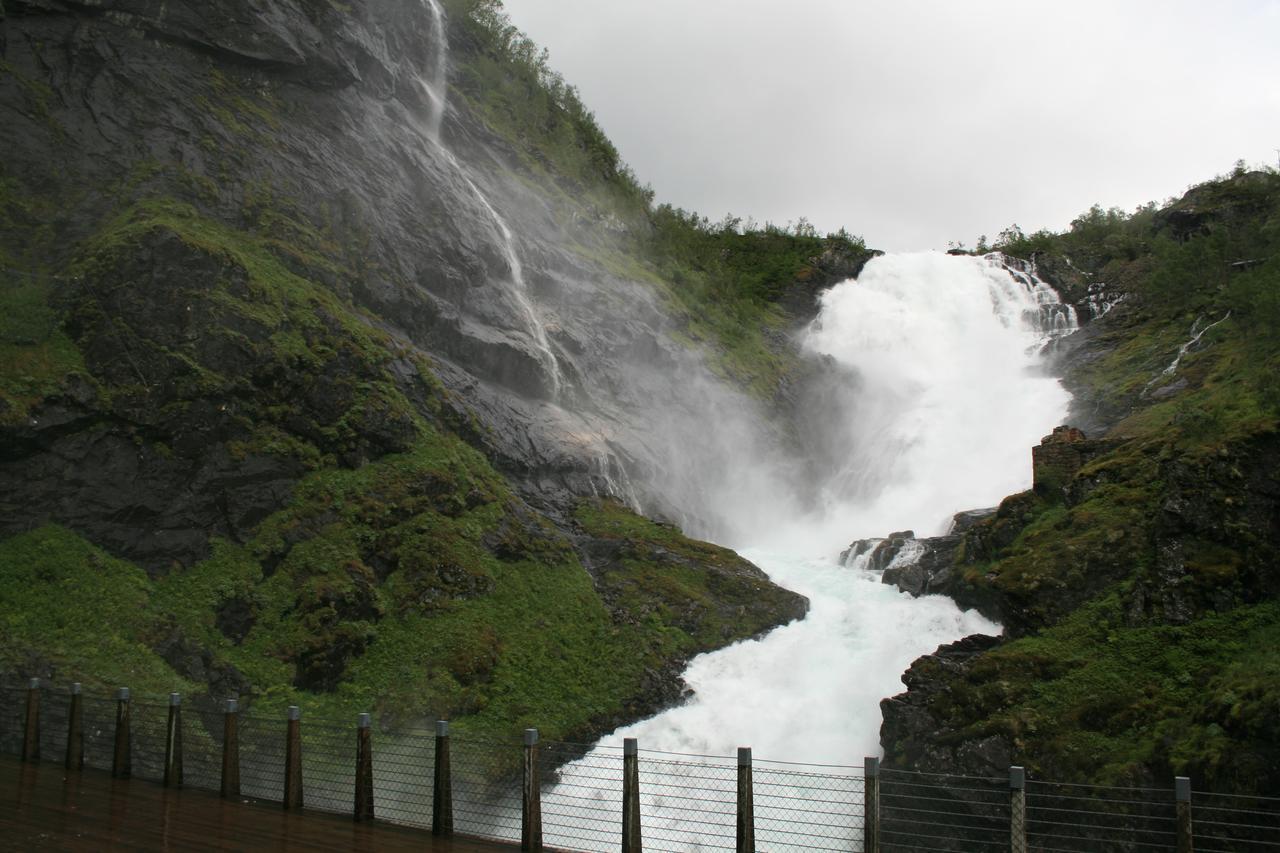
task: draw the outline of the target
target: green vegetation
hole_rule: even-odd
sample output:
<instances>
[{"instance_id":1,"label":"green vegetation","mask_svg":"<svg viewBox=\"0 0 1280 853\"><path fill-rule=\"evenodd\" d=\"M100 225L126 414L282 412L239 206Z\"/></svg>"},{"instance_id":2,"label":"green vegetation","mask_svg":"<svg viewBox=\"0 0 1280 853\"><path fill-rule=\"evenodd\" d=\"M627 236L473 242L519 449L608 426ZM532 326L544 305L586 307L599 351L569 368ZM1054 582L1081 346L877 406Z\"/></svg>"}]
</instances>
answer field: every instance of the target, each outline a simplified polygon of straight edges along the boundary
<instances>
[{"instance_id":1,"label":"green vegetation","mask_svg":"<svg viewBox=\"0 0 1280 853\"><path fill-rule=\"evenodd\" d=\"M1256 786L1277 746L1275 704L1280 698L1280 669L1271 651L1280 639L1280 607L1274 601L1211 614L1186 625L1132 625L1125 612L1123 588L1115 588L1040 634L1008 643L982 656L932 709L951 728L953 740L998 734L1007 737L1032 773L1047 778L1089 779L1108 784L1141 784L1175 774L1196 773L1198 782L1213 790Z\"/></svg>"},{"instance_id":2,"label":"green vegetation","mask_svg":"<svg viewBox=\"0 0 1280 853\"><path fill-rule=\"evenodd\" d=\"M47 672L97 685L128 684L141 692L203 691L215 675L224 689L240 690L267 713L297 703L313 714L344 717L367 709L391 727L450 717L460 733L500 738L534 725L550 738L583 737L652 707L652 671L668 671L689 655L765 630L794 613L799 599L773 587L733 553L698 543L616 506L582 507L579 522L590 536L626 540L627 557L593 582L564 533L523 504L481 454L458 438L429 364L377 328L330 283L350 274L335 243L265 193L250 202L252 231L232 228L172 198L144 198L109 218L78 253L71 270L79 279L54 311L47 288L37 284L11 289L5 341L39 328L42 338L66 341L71 366L47 371L54 385L72 367L88 374L103 407L140 423L134 441L167 460L191 451L170 435L170 425L219 411L233 460L287 456L302 476L286 506L267 517L242 541L213 539L208 557L190 567L152 574L106 555L73 532L53 525L0 542L0 572L6 579L0 669ZM146 272L156 263L181 267L184 277L158 283ZM416 364L416 376L394 378L388 367L394 359ZM193 657L205 661L199 673L186 663Z\"/></svg>"},{"instance_id":3,"label":"green vegetation","mask_svg":"<svg viewBox=\"0 0 1280 853\"><path fill-rule=\"evenodd\" d=\"M771 397L787 374L796 368L794 352L778 343L794 320L777 303L792 288L812 294L836 281L853 275L871 255L861 239L843 230L823 237L805 220L785 226L755 224L730 216L717 223L670 205L655 205L653 189L641 185L574 90L550 67L548 54L512 25L499 0L451 0L446 4L454 31L457 93L499 134L507 139L539 195L553 202L580 254L615 274L655 286L682 327L686 340L709 351L714 369L763 398Z\"/></svg>"},{"instance_id":4,"label":"green vegetation","mask_svg":"<svg viewBox=\"0 0 1280 853\"><path fill-rule=\"evenodd\" d=\"M68 530L51 526L0 541L0 574L6 579L0 588L0 669L36 672L45 661L57 671L73 673L88 686L103 688L129 684L143 691L193 690L194 685L177 675L147 647L149 620L145 611L150 583L142 570L105 554Z\"/></svg>"},{"instance_id":5,"label":"green vegetation","mask_svg":"<svg viewBox=\"0 0 1280 853\"><path fill-rule=\"evenodd\" d=\"M7 366L0 374L0 424L16 424L25 420L32 406L59 391L70 376L87 376L81 353L62 328L60 315L51 305L52 286L47 279L7 271L0 274L5 283L0 288L0 362Z\"/></svg>"},{"instance_id":6,"label":"green vegetation","mask_svg":"<svg viewBox=\"0 0 1280 853\"><path fill-rule=\"evenodd\" d=\"M642 640L649 645L646 664L660 667L663 661L718 647L730 638L748 637L774 624L803 615L803 600L767 582L764 574L729 549L686 538L677 528L638 516L615 501L593 500L581 502L574 516L586 533L608 544L609 555L595 566L596 584L611 607L641 619L650 630Z\"/></svg>"},{"instance_id":7,"label":"green vegetation","mask_svg":"<svg viewBox=\"0 0 1280 853\"><path fill-rule=\"evenodd\" d=\"M1130 216L1093 207L1064 234L1004 232L996 248L1031 255L1079 296L1094 281L1126 299L1094 337L1091 352L1067 373L1081 410L1102 412L1114 425L1067 483L1038 483L1036 491L1006 499L997 515L967 533L958 559L969 596L1003 601L1016 639L976 658L966 670L935 673L946 686L930 706L955 742L999 733L1012 744L1017 758L1046 777L1102 781L1166 780L1169 773L1191 773L1210 788L1268 790L1277 783L1275 704L1280 697L1280 675L1269 651L1280 636L1280 608L1276 606L1275 472L1280 453L1280 400L1274 376L1280 367L1280 173L1238 171L1194 188L1184 198L1161 209L1145 206ZM1181 346L1216 322L1167 374Z\"/></svg>"},{"instance_id":8,"label":"green vegetation","mask_svg":"<svg viewBox=\"0 0 1280 853\"><path fill-rule=\"evenodd\" d=\"M431 718L453 719L459 733L500 738L534 725L550 738L590 735L599 721L616 719L637 699L646 671L766 629L799 607L797 598L765 583L763 576L731 552L690 539L611 504L583 504L578 517L592 535L626 542L627 555L601 578L607 607L561 532L523 508L479 454L453 437L430 433L411 453L387 456L358 470L320 470L301 481L289 506L267 519L245 545L216 540L210 557L191 568L152 579L135 567L107 556L70 531L52 526L0 542L0 572L15 580L0 593L0 668L26 670L42 659L58 674L99 686L127 684L142 692L205 689L176 674L161 655L165 644L208 651L215 665L238 673L260 711L280 713L287 704L300 704L312 715L345 717L367 709L392 728Z\"/></svg>"}]
</instances>

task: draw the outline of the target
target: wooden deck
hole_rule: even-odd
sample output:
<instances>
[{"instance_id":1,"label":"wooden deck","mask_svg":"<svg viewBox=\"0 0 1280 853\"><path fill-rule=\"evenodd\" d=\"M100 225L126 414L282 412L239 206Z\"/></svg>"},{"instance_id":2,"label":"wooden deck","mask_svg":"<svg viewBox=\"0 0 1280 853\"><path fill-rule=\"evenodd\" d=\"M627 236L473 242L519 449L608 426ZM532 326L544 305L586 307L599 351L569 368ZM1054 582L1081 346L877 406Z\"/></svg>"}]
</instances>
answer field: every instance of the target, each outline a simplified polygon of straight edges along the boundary
<instances>
[{"instance_id":1,"label":"wooden deck","mask_svg":"<svg viewBox=\"0 0 1280 853\"><path fill-rule=\"evenodd\" d=\"M57 763L23 764L12 756L0 756L0 849L30 851L196 851L305 850L328 851L435 851L439 853L468 853L512 850L514 846L469 839L438 840L426 831L380 823L355 823L351 818L308 811L286 812L278 805L242 800L224 801L215 793L198 790L172 790L144 780L113 780L108 773L91 769L69 773Z\"/></svg>"}]
</instances>

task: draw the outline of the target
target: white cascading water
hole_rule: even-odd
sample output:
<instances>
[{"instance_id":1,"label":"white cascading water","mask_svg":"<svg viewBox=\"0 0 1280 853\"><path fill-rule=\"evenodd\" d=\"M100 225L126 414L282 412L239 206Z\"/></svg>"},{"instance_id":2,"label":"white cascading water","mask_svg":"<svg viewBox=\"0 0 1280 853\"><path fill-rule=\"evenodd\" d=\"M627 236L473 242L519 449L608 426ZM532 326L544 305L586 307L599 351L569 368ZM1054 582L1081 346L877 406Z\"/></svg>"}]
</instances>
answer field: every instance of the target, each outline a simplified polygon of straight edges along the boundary
<instances>
[{"instance_id":1,"label":"white cascading water","mask_svg":"<svg viewBox=\"0 0 1280 853\"><path fill-rule=\"evenodd\" d=\"M841 567L836 556L849 541L911 528L920 536L942 533L956 511L992 505L1031 484L1030 448L1065 417L1069 396L1042 368L1039 353L1045 341L1075 329L1075 314L1024 264L994 255L978 258L926 253L882 256L870 262L857 280L841 283L822 296L820 314L804 337L805 348L832 359L851 376L841 422L822 425L844 450L844 463L827 472L818 504L799 500L782 483L786 463L753 458L754 476L709 483L697 490L727 521L723 538L783 586L809 597L808 617L756 639L695 658L684 675L695 694L687 703L608 735L583 759L559 768L559 782L543 791L545 844L573 850L616 849L617 834L599 831L599 814L616 814L621 785L615 773L599 774L602 759L614 767L623 737L638 737L642 750L731 757L738 746L752 746L756 759L856 766L867 755L879 755L880 699L901 692L901 675L915 658L970 633L998 633L1001 627L938 596L910 599L861 566ZM511 229L439 138L447 106L447 41L439 0L421 0L432 18L432 58L421 84L429 107L423 128L495 223L511 273L512 292L557 391L560 371L536 308L529 300ZM701 837L733 838L733 808L711 809L693 816L665 801L660 791L700 786L671 764L659 773L653 761L641 761L646 843L656 848L701 849ZM734 426L710 412L700 422L734 447L745 448L730 437ZM757 842L763 849L786 849L788 835L758 825ZM508 835L512 828L459 818L459 830ZM827 825L828 838L847 850L861 846L855 829L841 834ZM756 788L756 815L768 814L771 797L797 792ZM570 815L597 811L579 822Z\"/></svg>"},{"instance_id":2,"label":"white cascading water","mask_svg":"<svg viewBox=\"0 0 1280 853\"><path fill-rule=\"evenodd\" d=\"M856 417L843 426L850 461L826 483L827 502L817 514L778 519L770 529L731 545L768 572L773 581L810 598L809 616L763 637L695 658L684 675L695 694L687 703L610 734L584 759L561 768L560 783L544 791L545 808L569 811L597 806L606 813L620 797L619 784L599 780L599 763L615 758L623 737L636 737L644 750L731 757L738 746L751 746L757 759L836 765L860 765L864 756L879 756L880 700L902 691L901 675L915 658L971 633L999 634L1000 626L939 596L914 599L880 582L878 573L840 566L835 555L848 541L910 528L925 536L943 532L952 513L991 505L1031 484L1030 448L1065 417L1069 396L1039 365L1043 343L1076 327L1074 313L1028 270L1008 267L999 255L978 258L926 253L882 256L869 263L858 280L842 283L823 295L820 314L805 338L807 348L829 356L858 375ZM646 832L678 849L699 849L708 836L734 837L732 808L691 815L666 803L661 792L702 783L682 778L678 765L655 771L641 761ZM575 849L613 849L616 839L593 831L591 820L563 818L543 828L547 844ZM757 842L771 850L788 847L788 834L757 827ZM770 809L770 798L797 794L777 787L756 791L757 815ZM851 828L839 843L855 849L861 842Z\"/></svg>"},{"instance_id":3,"label":"white cascading water","mask_svg":"<svg viewBox=\"0 0 1280 853\"><path fill-rule=\"evenodd\" d=\"M468 176L462 165L441 141L441 132L448 105L448 45L444 14L438 0L422 0L431 18L431 53L427 76L417 78L429 105L422 132L438 148L490 217L497 231L502 252L509 269L511 293L551 385L551 399L558 399L563 381L559 364L551 348L545 323L529 298L527 285L511 229L476 183Z\"/></svg>"},{"instance_id":4,"label":"white cascading water","mask_svg":"<svg viewBox=\"0 0 1280 853\"><path fill-rule=\"evenodd\" d=\"M1044 374L1039 351L1044 342L1076 329L1075 312L1031 272L1010 265L997 253L980 258L932 253L887 255L870 261L858 280L834 287L822 295L820 314L806 336L805 346L855 371L860 383L854 405L855 417L842 426L848 458L826 483L825 541L875 536L910 528L923 537L944 532L953 514L960 510L990 506L1030 484L1030 448L1065 416L1069 397L1057 380Z\"/></svg>"}]
</instances>

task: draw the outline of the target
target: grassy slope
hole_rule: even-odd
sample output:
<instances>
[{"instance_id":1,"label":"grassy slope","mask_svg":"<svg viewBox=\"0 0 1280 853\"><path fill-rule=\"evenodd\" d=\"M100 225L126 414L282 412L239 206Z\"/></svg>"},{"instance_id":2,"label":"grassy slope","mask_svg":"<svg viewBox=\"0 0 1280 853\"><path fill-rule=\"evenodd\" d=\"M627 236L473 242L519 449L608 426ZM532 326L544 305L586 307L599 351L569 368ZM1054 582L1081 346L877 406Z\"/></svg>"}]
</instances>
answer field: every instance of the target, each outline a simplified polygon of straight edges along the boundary
<instances>
[{"instance_id":1,"label":"grassy slope","mask_svg":"<svg viewBox=\"0 0 1280 853\"><path fill-rule=\"evenodd\" d=\"M378 711L387 722L453 716L461 730L503 735L534 724L552 738L585 732L594 720L614 718L637 695L645 668L763 630L777 614L760 614L694 637L664 621L621 623L608 611L564 534L525 508L481 455L454 436L439 415L441 391L420 354L420 399L410 400L386 371L388 361L407 354L330 289L284 266L275 236L231 229L172 199L147 199L114 216L84 248L72 269L89 280L110 280L119 265L174 236L197 258L213 258L225 267L214 289L180 295L219 319L214 333L233 336L252 350L256 372L293 376L277 390L226 372L196 345L164 348L135 328L113 330L134 337L145 364L171 362L183 368L164 408L183 408L198 399L238 399L245 429L233 452L295 456L313 471L296 488L290 505L264 521L244 544L216 540L209 559L151 581L140 569L110 557L69 530L52 525L0 543L1 669L47 669L97 685L128 683L143 692L196 688L172 672L156 651L165 638L179 637L241 673L263 707L278 709L295 702L323 712ZM9 334L5 345L32 356L8 364L30 365L54 338L70 355L40 375L41 386L29 399L5 388L11 416L74 373L89 373L43 290L26 285L5 291L6 314L55 327L42 341ZM290 385L314 382L336 358L352 372L344 412L297 427L314 414L289 403ZM373 425L401 420L404 449L352 470L336 464ZM294 267L342 271L321 235L289 243ZM726 591L707 588L720 575L685 566L674 599L705 599ZM138 389L100 374L91 376L107 405L130 406ZM702 548L676 533L636 520L629 534L642 541L646 530L693 553ZM90 295L73 308L89 337L103 306ZM221 612L245 613L252 626L240 637L219 628ZM650 576L654 566L641 558L625 570Z\"/></svg>"},{"instance_id":2,"label":"grassy slope","mask_svg":"<svg viewBox=\"0 0 1280 853\"><path fill-rule=\"evenodd\" d=\"M138 567L112 557L67 528L51 525L0 541L0 670L44 673L104 687L127 683L140 693L204 690L165 662L195 653L270 711L295 703L322 715L374 710L388 724L452 716L460 732L502 736L534 724L548 737L587 736L598 724L634 716L654 673L691 654L757 633L795 612L796 598L763 584L729 552L702 545L611 505L583 504L578 521L587 535L622 543L629 556L608 566L606 603L566 536L523 504L483 457L456 436L477 427L456 422L427 357L386 334L348 297L364 263L356 247L263 187L244 198L239 225L215 220L200 209L219 192L209 180L168 164L143 162L117 184L97 190L120 204L61 269L47 269L47 223L60 200L30 195L10 176L0 181L3 263L33 276L8 274L0 295L0 427L18 428L39 403L83 386L102 413L130 423L141 453L177 454L169 431L209 411L234 410L227 449L235 459L285 457L307 472L284 507L258 525L245 542L214 540L207 560L151 579ZM278 120L230 78L215 74L206 110L251 145ZM161 251L202 274L181 282L152 282L145 259ZM203 325L199 336L170 335L170 317L151 308L180 304ZM616 188L599 174L570 171L597 196L616 203ZM560 160L530 166L539 182L575 164ZM392 361L413 363L413 383L392 376ZM329 405L316 407L304 391L319 384ZM626 250L613 256L640 266Z\"/></svg>"},{"instance_id":3,"label":"grassy slope","mask_svg":"<svg viewBox=\"0 0 1280 853\"><path fill-rule=\"evenodd\" d=\"M992 587L1017 610L1031 634L986 653L958 677L938 672L947 688L931 708L955 741L995 733L1009 737L1019 761L1048 777L1113 781L1189 772L1211 785L1245 788L1275 784L1276 709L1280 707L1280 670L1271 653L1280 631L1272 567L1275 563L1274 492L1268 499L1265 466L1274 464L1278 415L1275 375L1280 366L1280 175L1253 175L1214 181L1196 191L1197 209L1208 214L1195 232L1178 234L1150 209L1101 224L1087 213L1071 232L1005 248L1067 254L1101 281L1118 283L1131 294L1103 339L1102 356L1071 372L1077 392L1118 417L1108 436L1119 445L1088 463L1063 491L1007 499L1003 513L968 537L960 561L971 586ZM1200 327L1228 315L1170 377L1162 374L1198 320ZM1242 258L1265 261L1245 271L1232 271L1231 263ZM1151 393L1173 385L1163 400Z\"/></svg>"}]
</instances>

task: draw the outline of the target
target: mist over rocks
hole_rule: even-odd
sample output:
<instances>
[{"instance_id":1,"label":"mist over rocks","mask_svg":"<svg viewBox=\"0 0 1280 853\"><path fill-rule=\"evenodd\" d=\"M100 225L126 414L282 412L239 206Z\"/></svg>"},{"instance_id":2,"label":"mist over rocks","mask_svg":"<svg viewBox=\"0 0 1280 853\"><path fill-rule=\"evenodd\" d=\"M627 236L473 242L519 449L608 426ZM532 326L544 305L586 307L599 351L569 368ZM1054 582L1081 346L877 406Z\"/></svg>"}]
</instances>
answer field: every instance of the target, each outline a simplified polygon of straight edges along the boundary
<instances>
[{"instance_id":1,"label":"mist over rocks","mask_svg":"<svg viewBox=\"0 0 1280 853\"><path fill-rule=\"evenodd\" d=\"M1209 182L1169 213L1090 210L1064 235L1011 236L999 253L879 255L851 236L717 225L655 201L624 165L582 102L508 30L471 18L461 2L5 0L0 65L0 264L6 271L0 393L0 562L4 570L1 669L159 691L235 691L271 710L297 700L335 714L370 709L388 726L454 718L462 732L497 738L534 724L548 737L588 740L683 701L664 745L705 753L713 737L761 735L783 760L808 747L857 759L874 751L881 704L911 657L943 644L908 670L908 692L883 706L887 763L990 774L1009 759L1063 779L1160 781L1177 769L1240 789L1274 782L1276 684L1266 654L1277 638L1274 340L1275 175L1244 174ZM749 702L766 663L777 676L768 701L821 720L821 736L764 732ZM872 561L906 596L831 559L852 538L851 561ZM782 588L749 561L691 535L743 548L799 594ZM1059 423L1079 428L1041 445L1032 473L1031 447ZM875 678L841 677L857 654Z\"/></svg>"},{"instance_id":2,"label":"mist over rocks","mask_svg":"<svg viewBox=\"0 0 1280 853\"><path fill-rule=\"evenodd\" d=\"M803 616L803 598L777 588L745 561L734 571L717 570L711 557L637 546L622 565L588 559L599 535L582 521L583 507L602 500L678 520L691 534L731 536L752 522L717 514L720 495L762 496L801 456L764 451L787 429L777 407L714 370L718 340L693 341L644 248L651 222L609 182L608 167L573 174L534 151L522 133L495 125L484 100L482 28L456 6L437 17L428 3L106 2L6 1L0 96L14 118L2 127L0 264L22 276L6 294L24 328L13 346L35 348L31 375L6 371L0 410L0 486L6 574L114 578L153 605L101 613L143 658L131 666L158 691L174 673L197 690L238 684L248 700L280 683L345 702L338 685L378 683L383 650L400 641L425 650L416 695L379 695L389 714L477 714L477 727L515 725L490 694L529 689L493 672L509 649L531 648L537 666L522 675L585 694L538 724L581 738L680 698L679 672L690 656ZM819 253L798 288L816 289L858 266L861 250ZM93 659L102 672L82 674L88 649L37 673L115 680L118 661ZM584 688L554 668L634 651ZM225 610L224 594L249 605L234 642L198 614ZM533 612L499 616L529 576L549 574ZM410 631L451 611L484 613L464 629ZM687 582L662 595L631 577L678 571ZM788 333L771 338L779 364L803 361ZM544 622L564 653L542 650L534 621ZM635 593L605 604L606 575ZM737 462L773 456L774 471L763 475ZM452 98L430 91L442 66ZM789 387L802 396L808 381L800 369Z\"/></svg>"}]
</instances>

